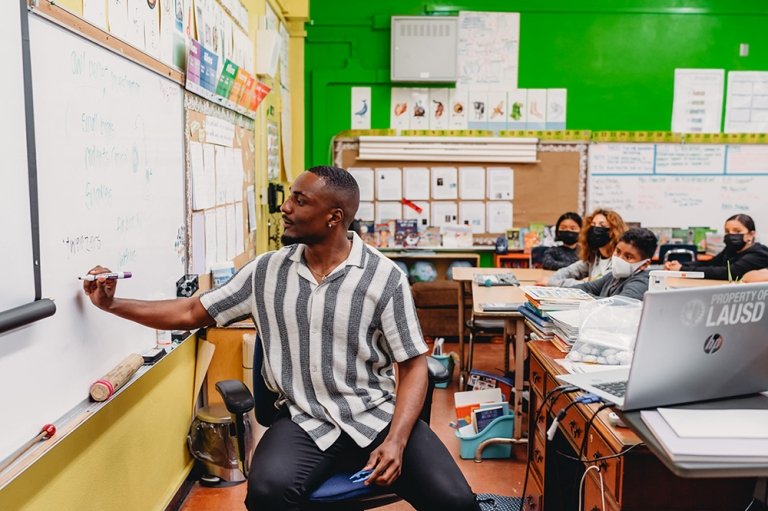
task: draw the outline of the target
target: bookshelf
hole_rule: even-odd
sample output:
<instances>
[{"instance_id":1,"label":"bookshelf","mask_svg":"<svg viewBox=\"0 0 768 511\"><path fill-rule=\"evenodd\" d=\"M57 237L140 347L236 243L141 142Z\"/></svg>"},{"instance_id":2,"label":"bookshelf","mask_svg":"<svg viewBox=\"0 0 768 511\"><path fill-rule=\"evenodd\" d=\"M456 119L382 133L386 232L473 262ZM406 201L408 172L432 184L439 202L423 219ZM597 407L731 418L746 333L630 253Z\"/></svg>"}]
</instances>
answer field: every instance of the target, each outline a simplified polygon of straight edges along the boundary
<instances>
[{"instance_id":1,"label":"bookshelf","mask_svg":"<svg viewBox=\"0 0 768 511\"><path fill-rule=\"evenodd\" d=\"M494 266L498 268L530 268L530 254L521 252L516 253L500 254L494 254Z\"/></svg>"}]
</instances>

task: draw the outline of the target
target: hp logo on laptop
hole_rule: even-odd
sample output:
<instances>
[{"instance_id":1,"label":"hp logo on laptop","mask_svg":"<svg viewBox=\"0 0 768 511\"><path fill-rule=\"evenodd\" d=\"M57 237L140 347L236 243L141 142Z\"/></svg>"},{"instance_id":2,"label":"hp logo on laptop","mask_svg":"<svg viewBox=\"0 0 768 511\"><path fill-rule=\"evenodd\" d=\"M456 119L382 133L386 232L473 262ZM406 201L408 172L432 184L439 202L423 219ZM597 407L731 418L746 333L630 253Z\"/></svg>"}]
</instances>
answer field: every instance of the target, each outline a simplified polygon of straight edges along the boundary
<instances>
[{"instance_id":1,"label":"hp logo on laptop","mask_svg":"<svg viewBox=\"0 0 768 511\"><path fill-rule=\"evenodd\" d=\"M720 350L723 344L723 337L719 334L715 333L708 336L705 341L703 348L705 353L709 354L713 354Z\"/></svg>"}]
</instances>

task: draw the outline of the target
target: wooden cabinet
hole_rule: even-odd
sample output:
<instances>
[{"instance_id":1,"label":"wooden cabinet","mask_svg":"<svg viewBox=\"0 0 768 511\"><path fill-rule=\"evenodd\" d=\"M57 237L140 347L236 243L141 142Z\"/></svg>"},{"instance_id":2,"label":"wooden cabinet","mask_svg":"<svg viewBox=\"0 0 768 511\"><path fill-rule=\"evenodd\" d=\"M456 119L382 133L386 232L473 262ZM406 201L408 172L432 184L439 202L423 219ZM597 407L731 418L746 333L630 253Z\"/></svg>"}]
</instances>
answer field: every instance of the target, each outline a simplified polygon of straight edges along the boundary
<instances>
[{"instance_id":1,"label":"wooden cabinet","mask_svg":"<svg viewBox=\"0 0 768 511\"><path fill-rule=\"evenodd\" d=\"M558 396L546 417L529 417L529 429L532 433L531 466L526 498L531 495L538 510L557 511L578 510L580 498L586 511L659 510L743 510L750 499L756 481L750 478L730 479L693 479L676 477L650 451L640 444L641 440L629 429L612 427L608 420L609 409L604 410L592 419L599 405L578 404L570 407L566 415L559 425L559 433L554 442L546 442L546 430L554 415L575 399L579 392ZM528 345L530 355L531 411L540 409L547 392L559 386L555 376L565 370L553 360L564 357L549 341L531 341ZM584 493L579 496L575 490L563 497L568 488L578 488L580 480L588 466L597 466L600 470L591 469L584 478ZM562 455L577 457L582 450L583 443L582 466ZM537 484L541 484L542 494L536 497ZM591 419L592 424L588 431L586 426Z\"/></svg>"},{"instance_id":2,"label":"wooden cabinet","mask_svg":"<svg viewBox=\"0 0 768 511\"><path fill-rule=\"evenodd\" d=\"M469 252L449 252L422 250L394 251L386 250L382 252L390 259L404 263L410 270L414 264L421 261L433 264L436 270L436 280L450 280L449 269L452 263L459 262L466 263L473 267L480 267L480 254Z\"/></svg>"}]
</instances>

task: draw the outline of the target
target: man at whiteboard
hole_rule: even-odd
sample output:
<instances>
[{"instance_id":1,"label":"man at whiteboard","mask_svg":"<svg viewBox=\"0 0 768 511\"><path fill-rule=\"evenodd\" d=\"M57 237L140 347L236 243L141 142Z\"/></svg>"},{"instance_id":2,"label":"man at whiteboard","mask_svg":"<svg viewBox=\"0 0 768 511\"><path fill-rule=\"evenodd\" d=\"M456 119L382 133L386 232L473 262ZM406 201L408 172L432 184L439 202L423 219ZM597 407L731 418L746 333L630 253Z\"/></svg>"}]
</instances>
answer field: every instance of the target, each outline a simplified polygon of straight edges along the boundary
<instances>
[{"instance_id":1,"label":"man at whiteboard","mask_svg":"<svg viewBox=\"0 0 768 511\"><path fill-rule=\"evenodd\" d=\"M348 230L359 205L359 189L352 175L337 167L312 167L297 178L281 210L284 226L283 249L259 255L222 286L196 297L159 301L128 300L115 297L116 280L102 278L83 284L86 293L96 307L149 327L164 330L197 328L217 324L223 326L251 317L258 330L265 352L264 373L268 386L280 393L281 411L256 448L252 465L267 470L251 470L246 501L248 509L297 510L308 493L335 471L334 460L359 460L360 467L373 470L366 484L389 486L417 509L479 510L469 485L443 444L424 422L418 420L427 388L426 345L421 332L407 278L391 261ZM394 363L398 370L398 388L395 396ZM95 267L89 274L108 272L107 268Z\"/></svg>"}]
</instances>

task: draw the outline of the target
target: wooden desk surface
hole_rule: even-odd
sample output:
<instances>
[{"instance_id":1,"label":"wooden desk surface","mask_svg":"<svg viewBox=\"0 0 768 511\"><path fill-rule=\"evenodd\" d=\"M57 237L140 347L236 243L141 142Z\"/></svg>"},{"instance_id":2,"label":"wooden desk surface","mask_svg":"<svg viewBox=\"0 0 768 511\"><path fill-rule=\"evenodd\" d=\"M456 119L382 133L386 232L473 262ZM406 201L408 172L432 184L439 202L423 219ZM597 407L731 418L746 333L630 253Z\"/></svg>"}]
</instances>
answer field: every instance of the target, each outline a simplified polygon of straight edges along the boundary
<instances>
[{"instance_id":1,"label":"wooden desk surface","mask_svg":"<svg viewBox=\"0 0 768 511\"><path fill-rule=\"evenodd\" d=\"M628 447L642 442L642 440L628 428L613 427L608 420L608 416L611 410L605 409L599 413L592 426L597 429L609 442L611 449L616 453ZM531 341L527 343L530 355L536 357L548 374L553 376L567 373L566 369L554 360L564 358L566 354L557 349L550 341ZM590 417L600 404L580 405L575 406L582 409L585 416ZM567 395L569 402L582 393L577 392Z\"/></svg>"},{"instance_id":2,"label":"wooden desk surface","mask_svg":"<svg viewBox=\"0 0 768 511\"><path fill-rule=\"evenodd\" d=\"M677 477L662 464L631 430L611 426L607 419L610 410L604 410L597 415L588 434L585 434L586 424L598 408L598 404L588 405L578 404L571 408L558 426L561 440L556 437L552 443L547 441L545 435L550 422L544 417L531 417L529 424L529 438L532 443L532 468L527 491L523 498L531 503L530 508L547 511L575 508L577 501L582 500L584 510L619 511L720 510L742 511L749 501L755 487L753 478L693 479ZM530 357L531 404L538 410L545 395L561 383L554 377L566 370L555 361L565 356L548 341L530 341L528 345ZM599 475L593 471L585 476L583 496L577 482L582 473L558 453L566 441L577 454L585 444L582 461L585 467L595 465L599 470ZM574 400L579 392L558 396L550 409L549 418ZM574 485L562 485L562 477L568 477L569 471Z\"/></svg>"}]
</instances>

